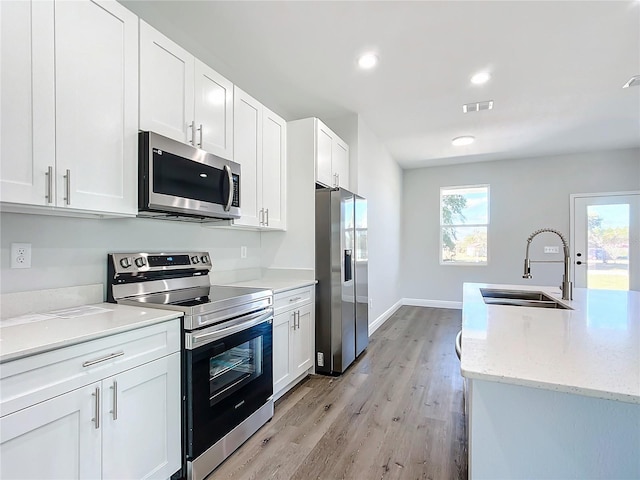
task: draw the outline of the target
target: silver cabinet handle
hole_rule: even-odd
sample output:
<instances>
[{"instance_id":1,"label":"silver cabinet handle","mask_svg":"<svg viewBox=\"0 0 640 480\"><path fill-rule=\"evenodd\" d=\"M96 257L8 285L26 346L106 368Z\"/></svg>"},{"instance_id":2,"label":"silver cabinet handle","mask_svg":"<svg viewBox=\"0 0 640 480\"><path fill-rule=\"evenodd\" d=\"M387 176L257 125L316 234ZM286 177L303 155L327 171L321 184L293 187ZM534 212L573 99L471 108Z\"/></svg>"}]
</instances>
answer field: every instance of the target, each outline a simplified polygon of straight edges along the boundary
<instances>
[{"instance_id":1,"label":"silver cabinet handle","mask_svg":"<svg viewBox=\"0 0 640 480\"><path fill-rule=\"evenodd\" d=\"M53 167L49 166L47 171L45 174L47 178L47 184L46 199L49 204L53 203Z\"/></svg>"},{"instance_id":2,"label":"silver cabinet handle","mask_svg":"<svg viewBox=\"0 0 640 480\"><path fill-rule=\"evenodd\" d=\"M199 143L196 145L201 148L202 148L203 142L203 126L204 125L200 124L198 129L199 133Z\"/></svg>"},{"instance_id":3,"label":"silver cabinet handle","mask_svg":"<svg viewBox=\"0 0 640 480\"><path fill-rule=\"evenodd\" d=\"M264 209L260 209L259 216L259 223L260 225L264 225Z\"/></svg>"},{"instance_id":4,"label":"silver cabinet handle","mask_svg":"<svg viewBox=\"0 0 640 480\"><path fill-rule=\"evenodd\" d=\"M113 420L117 420L118 414L118 398L117 381L114 381L112 387L111 387L113 391L113 408L112 412L113 416Z\"/></svg>"},{"instance_id":5,"label":"silver cabinet handle","mask_svg":"<svg viewBox=\"0 0 640 480\"><path fill-rule=\"evenodd\" d=\"M188 126L189 129L191 129L191 138L189 141L189 142L191 145L195 145L195 123L193 120Z\"/></svg>"},{"instance_id":6,"label":"silver cabinet handle","mask_svg":"<svg viewBox=\"0 0 640 480\"><path fill-rule=\"evenodd\" d=\"M455 341L455 348L456 354L459 360L461 359L461 348L462 348L461 344L461 340L462 330L460 330L457 335Z\"/></svg>"},{"instance_id":7,"label":"silver cabinet handle","mask_svg":"<svg viewBox=\"0 0 640 480\"><path fill-rule=\"evenodd\" d=\"M104 357L99 358L94 360L87 361L82 364L83 367L87 367L109 360L124 355L124 351L120 351L118 352L112 353Z\"/></svg>"},{"instance_id":8,"label":"silver cabinet handle","mask_svg":"<svg viewBox=\"0 0 640 480\"><path fill-rule=\"evenodd\" d=\"M95 392L91 395L95 396L95 417L92 419L95 423L95 428L98 429L100 428L100 388L96 386Z\"/></svg>"},{"instance_id":9,"label":"silver cabinet handle","mask_svg":"<svg viewBox=\"0 0 640 480\"><path fill-rule=\"evenodd\" d=\"M66 196L64 199L67 205L70 205L71 201L70 195L71 191L71 186L70 171L68 168L66 171L66 175L64 175L65 180Z\"/></svg>"},{"instance_id":10,"label":"silver cabinet handle","mask_svg":"<svg viewBox=\"0 0 640 480\"><path fill-rule=\"evenodd\" d=\"M300 297L299 295L298 297L296 297L289 299L289 302L294 302L302 299L301 295Z\"/></svg>"},{"instance_id":11,"label":"silver cabinet handle","mask_svg":"<svg viewBox=\"0 0 640 480\"><path fill-rule=\"evenodd\" d=\"M297 328L300 329L300 312L298 309L297 314Z\"/></svg>"},{"instance_id":12,"label":"silver cabinet handle","mask_svg":"<svg viewBox=\"0 0 640 480\"><path fill-rule=\"evenodd\" d=\"M268 207L265 211L266 215L266 226L269 226L269 211Z\"/></svg>"},{"instance_id":13,"label":"silver cabinet handle","mask_svg":"<svg viewBox=\"0 0 640 480\"><path fill-rule=\"evenodd\" d=\"M233 180L231 170L229 166L228 165L224 165L224 170L226 171L228 180L229 182L229 194L226 205L224 207L224 211L229 211L230 209L233 198L234 190Z\"/></svg>"}]
</instances>

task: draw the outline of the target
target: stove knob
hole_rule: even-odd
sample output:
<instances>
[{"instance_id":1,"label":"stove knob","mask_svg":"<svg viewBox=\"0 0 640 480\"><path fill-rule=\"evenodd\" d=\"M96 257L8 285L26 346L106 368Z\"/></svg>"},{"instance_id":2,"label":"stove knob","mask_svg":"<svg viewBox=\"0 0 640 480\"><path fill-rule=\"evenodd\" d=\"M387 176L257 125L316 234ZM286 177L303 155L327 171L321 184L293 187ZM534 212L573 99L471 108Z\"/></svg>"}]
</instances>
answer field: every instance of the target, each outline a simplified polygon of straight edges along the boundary
<instances>
[{"instance_id":1,"label":"stove knob","mask_svg":"<svg viewBox=\"0 0 640 480\"><path fill-rule=\"evenodd\" d=\"M138 267L142 267L146 265L146 261L144 257L139 257L135 259L135 265Z\"/></svg>"},{"instance_id":2,"label":"stove knob","mask_svg":"<svg viewBox=\"0 0 640 480\"><path fill-rule=\"evenodd\" d=\"M198 264L199 262L199 257L197 256L192 256L191 258L191 262L194 264Z\"/></svg>"},{"instance_id":3,"label":"stove knob","mask_svg":"<svg viewBox=\"0 0 640 480\"><path fill-rule=\"evenodd\" d=\"M120 259L120 264L123 268L127 268L131 266L131 263L129 258L127 257L123 257L125 258Z\"/></svg>"},{"instance_id":4,"label":"stove knob","mask_svg":"<svg viewBox=\"0 0 640 480\"><path fill-rule=\"evenodd\" d=\"M201 258L202 263L208 263L209 261L209 259L207 255L203 255Z\"/></svg>"}]
</instances>

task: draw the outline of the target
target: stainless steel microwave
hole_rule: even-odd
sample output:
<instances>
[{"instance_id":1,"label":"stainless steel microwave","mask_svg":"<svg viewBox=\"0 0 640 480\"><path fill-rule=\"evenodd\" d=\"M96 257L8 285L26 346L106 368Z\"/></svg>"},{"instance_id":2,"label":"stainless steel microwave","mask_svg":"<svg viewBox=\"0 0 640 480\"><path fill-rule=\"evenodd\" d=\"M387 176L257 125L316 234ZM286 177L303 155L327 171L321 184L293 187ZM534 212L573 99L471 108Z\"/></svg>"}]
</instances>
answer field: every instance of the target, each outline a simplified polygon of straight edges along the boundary
<instances>
[{"instance_id":1,"label":"stainless steel microwave","mask_svg":"<svg viewBox=\"0 0 640 480\"><path fill-rule=\"evenodd\" d=\"M192 221L207 221L215 219L235 219L240 217L240 165L204 151L152 132L142 131L139 135L139 216Z\"/></svg>"}]
</instances>

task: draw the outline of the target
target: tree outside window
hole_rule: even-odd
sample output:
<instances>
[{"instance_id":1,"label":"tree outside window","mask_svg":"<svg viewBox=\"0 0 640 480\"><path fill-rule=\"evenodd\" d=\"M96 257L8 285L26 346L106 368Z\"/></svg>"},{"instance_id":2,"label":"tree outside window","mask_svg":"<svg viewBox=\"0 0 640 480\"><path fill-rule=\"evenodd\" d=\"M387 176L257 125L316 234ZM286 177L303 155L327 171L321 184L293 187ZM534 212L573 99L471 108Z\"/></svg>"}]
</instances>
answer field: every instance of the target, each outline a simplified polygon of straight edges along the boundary
<instances>
[{"instance_id":1,"label":"tree outside window","mask_svg":"<svg viewBox=\"0 0 640 480\"><path fill-rule=\"evenodd\" d=\"M487 265L488 242L487 237L489 221L489 185L476 185L476 186L442 187L440 191L440 237L441 241L440 256L440 264L462 264Z\"/></svg>"}]
</instances>

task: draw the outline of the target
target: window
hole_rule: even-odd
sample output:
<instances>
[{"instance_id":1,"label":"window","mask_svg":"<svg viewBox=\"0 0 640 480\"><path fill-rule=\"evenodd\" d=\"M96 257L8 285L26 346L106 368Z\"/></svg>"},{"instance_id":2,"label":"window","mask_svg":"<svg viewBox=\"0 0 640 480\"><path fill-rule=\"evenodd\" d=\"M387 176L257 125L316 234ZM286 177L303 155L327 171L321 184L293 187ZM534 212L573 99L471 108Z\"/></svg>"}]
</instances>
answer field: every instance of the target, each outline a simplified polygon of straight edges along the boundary
<instances>
[{"instance_id":1,"label":"window","mask_svg":"<svg viewBox=\"0 0 640 480\"><path fill-rule=\"evenodd\" d=\"M442 187L440 191L440 264L471 265L486 265L488 248L487 238L489 219L489 185L474 185L476 186Z\"/></svg>"}]
</instances>

